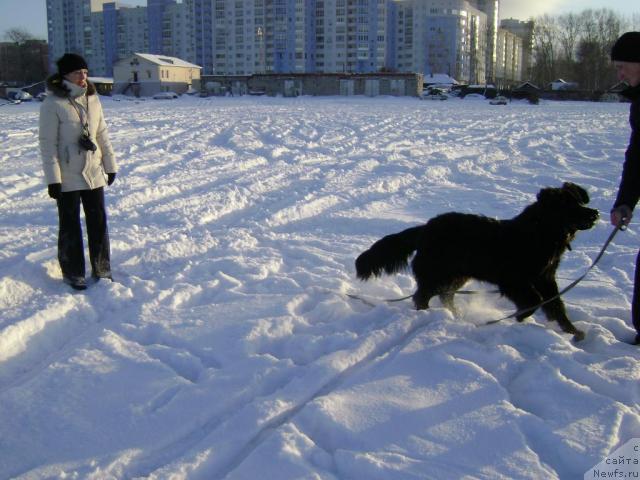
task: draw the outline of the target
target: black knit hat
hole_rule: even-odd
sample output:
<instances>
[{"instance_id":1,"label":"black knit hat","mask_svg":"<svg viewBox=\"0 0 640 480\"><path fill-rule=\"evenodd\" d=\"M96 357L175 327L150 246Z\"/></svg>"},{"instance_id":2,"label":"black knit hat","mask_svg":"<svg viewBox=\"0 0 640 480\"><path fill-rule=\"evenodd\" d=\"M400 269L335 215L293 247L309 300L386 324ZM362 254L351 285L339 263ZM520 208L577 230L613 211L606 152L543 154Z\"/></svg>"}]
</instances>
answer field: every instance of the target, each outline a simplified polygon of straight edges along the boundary
<instances>
[{"instance_id":1,"label":"black knit hat","mask_svg":"<svg viewBox=\"0 0 640 480\"><path fill-rule=\"evenodd\" d=\"M66 53L56 61L58 69L58 73L62 76L66 75L77 70L88 69L88 65L82 56L72 53Z\"/></svg>"},{"instance_id":2,"label":"black knit hat","mask_svg":"<svg viewBox=\"0 0 640 480\"><path fill-rule=\"evenodd\" d=\"M611 59L614 61L619 61L640 63L640 32L633 31L625 33L616 41L611 50Z\"/></svg>"}]
</instances>

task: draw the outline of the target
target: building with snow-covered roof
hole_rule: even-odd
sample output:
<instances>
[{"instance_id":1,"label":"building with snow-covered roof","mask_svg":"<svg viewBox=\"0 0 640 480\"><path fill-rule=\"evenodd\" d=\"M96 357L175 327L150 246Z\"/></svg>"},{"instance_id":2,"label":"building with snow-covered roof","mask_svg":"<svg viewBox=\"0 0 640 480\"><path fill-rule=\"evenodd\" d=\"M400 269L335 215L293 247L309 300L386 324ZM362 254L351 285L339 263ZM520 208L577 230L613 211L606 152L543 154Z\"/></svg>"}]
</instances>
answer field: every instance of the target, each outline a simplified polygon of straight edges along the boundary
<instances>
[{"instance_id":1,"label":"building with snow-covered roof","mask_svg":"<svg viewBox=\"0 0 640 480\"><path fill-rule=\"evenodd\" d=\"M562 79L563 78L559 78L549 83L548 88L553 91L564 90L574 90L578 88L578 84L575 82L568 82Z\"/></svg>"},{"instance_id":2,"label":"building with snow-covered roof","mask_svg":"<svg viewBox=\"0 0 640 480\"><path fill-rule=\"evenodd\" d=\"M200 81L201 67L176 57L143 53L134 53L133 55L117 62L114 66L114 93L141 96L151 96L157 93L170 91L181 94L191 90L200 90Z\"/></svg>"},{"instance_id":3,"label":"building with snow-covered roof","mask_svg":"<svg viewBox=\"0 0 640 480\"><path fill-rule=\"evenodd\" d=\"M438 73L434 74L423 75L423 82L425 86L438 85L444 85L451 86L459 83L453 78L446 74Z\"/></svg>"}]
</instances>

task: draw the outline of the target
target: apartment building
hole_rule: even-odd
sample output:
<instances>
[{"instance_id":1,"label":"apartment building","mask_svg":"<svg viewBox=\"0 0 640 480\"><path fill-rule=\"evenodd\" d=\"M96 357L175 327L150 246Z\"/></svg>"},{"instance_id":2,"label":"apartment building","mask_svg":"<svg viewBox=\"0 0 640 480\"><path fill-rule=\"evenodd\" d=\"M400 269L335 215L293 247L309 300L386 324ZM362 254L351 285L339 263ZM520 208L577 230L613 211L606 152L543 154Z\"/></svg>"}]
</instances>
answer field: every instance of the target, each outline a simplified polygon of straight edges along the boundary
<instances>
[{"instance_id":1,"label":"apartment building","mask_svg":"<svg viewBox=\"0 0 640 480\"><path fill-rule=\"evenodd\" d=\"M184 4L179 4L174 0L148 0L148 7L132 7L109 0L47 0L48 39L50 44L49 65L50 71L55 71L55 60L67 52L75 52L83 55L86 59L92 74L111 76L114 62L135 52L162 53L167 50L183 55L189 52L192 44L191 23Z\"/></svg>"},{"instance_id":2,"label":"apartment building","mask_svg":"<svg viewBox=\"0 0 640 480\"><path fill-rule=\"evenodd\" d=\"M83 53L87 58L90 68L95 67L92 63L94 57L92 31L91 14L102 10L102 6L109 0L46 0L48 40L49 46L49 71L55 71L55 60L67 52Z\"/></svg>"},{"instance_id":3,"label":"apartment building","mask_svg":"<svg viewBox=\"0 0 640 480\"><path fill-rule=\"evenodd\" d=\"M314 72L316 65L316 41L315 34L316 0L186 0L187 8L193 11L194 56L187 59L202 66L205 74L243 75L258 72Z\"/></svg>"},{"instance_id":4,"label":"apartment building","mask_svg":"<svg viewBox=\"0 0 640 480\"><path fill-rule=\"evenodd\" d=\"M318 72L342 72L369 73L391 68L391 63L386 45L389 38L389 10L391 2L384 0L317 0L316 9L316 64Z\"/></svg>"},{"instance_id":5,"label":"apartment building","mask_svg":"<svg viewBox=\"0 0 640 480\"><path fill-rule=\"evenodd\" d=\"M127 56L135 52L149 52L149 39L146 7L118 7L114 2L104 3L103 11L92 13L91 18L94 43L92 54L85 52L91 71L97 75L112 76L114 63L119 59Z\"/></svg>"},{"instance_id":6,"label":"apartment building","mask_svg":"<svg viewBox=\"0 0 640 480\"><path fill-rule=\"evenodd\" d=\"M486 14L486 24L482 27L486 30L481 33L484 39L485 61L485 75L487 83L495 83L495 69L497 58L497 47L499 23L499 0L472 0L476 8Z\"/></svg>"},{"instance_id":7,"label":"apartment building","mask_svg":"<svg viewBox=\"0 0 640 480\"><path fill-rule=\"evenodd\" d=\"M194 23L193 13L185 3L174 3L166 6L161 19L162 25L162 41L161 48L154 54L160 54L185 59L195 59L195 39L192 33L192 27ZM141 52L142 50L136 50Z\"/></svg>"},{"instance_id":8,"label":"apartment building","mask_svg":"<svg viewBox=\"0 0 640 480\"><path fill-rule=\"evenodd\" d=\"M521 78L522 79L530 78L531 64L534 40L534 21L522 21L510 18L502 20L499 27L517 36L522 40L522 51Z\"/></svg>"},{"instance_id":9,"label":"apartment building","mask_svg":"<svg viewBox=\"0 0 640 480\"><path fill-rule=\"evenodd\" d=\"M503 28L499 28L498 33L498 39L496 47L495 79L494 83L499 87L508 86L513 84L522 80L523 52L523 40L518 36Z\"/></svg>"},{"instance_id":10,"label":"apartment building","mask_svg":"<svg viewBox=\"0 0 640 480\"><path fill-rule=\"evenodd\" d=\"M422 73L426 75L443 73L459 80L471 83L484 83L486 79L486 45L487 15L465 0L398 0L396 6L394 68L400 71Z\"/></svg>"},{"instance_id":11,"label":"apartment building","mask_svg":"<svg viewBox=\"0 0 640 480\"><path fill-rule=\"evenodd\" d=\"M494 80L499 57L501 77L516 75L523 70L506 61L523 56L527 49L517 48L513 36L502 34L499 47L497 23L498 0L148 0L147 7L127 7L112 0L47 0L52 60L66 51L74 51L85 55L94 74L111 76L114 62L138 52L154 53L180 58L203 67L202 75L246 75L256 73L330 73L334 72L369 73L383 71L415 72L425 74L443 73L467 83L482 83Z\"/></svg>"},{"instance_id":12,"label":"apartment building","mask_svg":"<svg viewBox=\"0 0 640 480\"><path fill-rule=\"evenodd\" d=\"M261 28L264 22L264 0L239 1L235 0L187 0L187 9L192 12L193 54L184 58L203 67L203 74L231 74L237 71L250 72L255 68L257 45L264 47L264 33Z\"/></svg>"}]
</instances>

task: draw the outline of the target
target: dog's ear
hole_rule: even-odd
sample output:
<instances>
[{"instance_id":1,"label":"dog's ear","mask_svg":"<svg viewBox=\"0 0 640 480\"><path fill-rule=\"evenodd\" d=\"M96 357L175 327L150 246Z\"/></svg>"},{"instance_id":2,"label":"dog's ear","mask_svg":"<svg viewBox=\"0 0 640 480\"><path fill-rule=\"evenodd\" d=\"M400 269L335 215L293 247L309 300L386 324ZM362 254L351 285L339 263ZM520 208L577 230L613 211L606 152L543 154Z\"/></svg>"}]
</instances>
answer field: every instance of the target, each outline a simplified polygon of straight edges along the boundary
<instances>
[{"instance_id":1,"label":"dog's ear","mask_svg":"<svg viewBox=\"0 0 640 480\"><path fill-rule=\"evenodd\" d=\"M536 197L538 201L543 202L546 200L551 200L557 192L558 189L550 188L543 188L538 192L537 197Z\"/></svg>"},{"instance_id":2,"label":"dog's ear","mask_svg":"<svg viewBox=\"0 0 640 480\"><path fill-rule=\"evenodd\" d=\"M579 204L584 205L588 203L590 199L588 194L586 190L578 185L570 182L565 182L562 188L571 195L577 200Z\"/></svg>"}]
</instances>

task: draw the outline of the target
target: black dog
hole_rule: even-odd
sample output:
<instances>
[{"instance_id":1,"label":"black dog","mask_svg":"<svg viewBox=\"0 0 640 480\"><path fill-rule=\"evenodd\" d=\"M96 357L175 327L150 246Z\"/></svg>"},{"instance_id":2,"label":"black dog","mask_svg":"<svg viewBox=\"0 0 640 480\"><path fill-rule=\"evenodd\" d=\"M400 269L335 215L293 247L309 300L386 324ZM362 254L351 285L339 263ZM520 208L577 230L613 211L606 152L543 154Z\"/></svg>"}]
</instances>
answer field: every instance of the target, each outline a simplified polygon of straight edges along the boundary
<instances>
[{"instance_id":1,"label":"black dog","mask_svg":"<svg viewBox=\"0 0 640 480\"><path fill-rule=\"evenodd\" d=\"M358 278L365 280L383 273L391 274L407 267L408 258L416 250L411 266L418 286L413 298L417 309L426 309L431 298L438 294L445 306L454 311L453 299L455 292L471 278L497 285L501 294L510 299L518 309L517 320L522 321L533 313L541 302L559 294L555 274L563 252L568 249L577 231L591 229L598 218L598 211L584 206L590 201L587 192L575 183L564 183L561 188L544 188L538 193L537 200L512 219L498 220L476 215L451 212L435 217L423 225L384 237L357 258L355 263ZM584 339L584 333L575 328L567 317L562 299L557 298L541 307L547 318L558 322L563 331L574 334L576 340Z\"/></svg>"}]
</instances>

